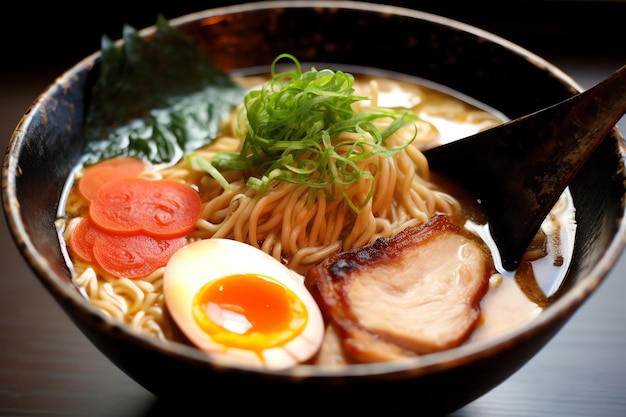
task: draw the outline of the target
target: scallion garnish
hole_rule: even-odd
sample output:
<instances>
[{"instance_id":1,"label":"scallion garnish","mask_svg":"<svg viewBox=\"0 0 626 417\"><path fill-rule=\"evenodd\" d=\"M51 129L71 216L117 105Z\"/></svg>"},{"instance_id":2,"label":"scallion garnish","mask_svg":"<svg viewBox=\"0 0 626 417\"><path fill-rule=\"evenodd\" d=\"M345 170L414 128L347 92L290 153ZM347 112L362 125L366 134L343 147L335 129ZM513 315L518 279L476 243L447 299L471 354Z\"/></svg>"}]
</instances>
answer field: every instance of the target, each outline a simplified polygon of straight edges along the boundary
<instances>
[{"instance_id":1,"label":"scallion garnish","mask_svg":"<svg viewBox=\"0 0 626 417\"><path fill-rule=\"evenodd\" d=\"M321 189L332 199L329 188L333 184L348 186L363 179L371 179L369 196L357 207L346 197L347 202L357 210L367 203L374 192L374 179L370 170L359 168L359 163L375 155L389 157L410 144L389 148L383 146L385 139L407 123L416 119L416 115L403 111L390 109L370 108L362 112L355 111L353 104L370 98L354 95L354 75L340 71L312 69L303 73L299 60L289 54L280 54L271 64L271 79L259 89L248 92L244 100L246 114L245 125L241 127L245 135L240 153L218 152L209 163L219 171L236 170L246 170L250 174L246 185L262 193L268 190L272 182L278 180L305 185L314 189ZM276 64L283 59L290 59L295 65L295 69L282 72L276 72ZM374 121L383 118L392 118L392 123L381 132L375 125ZM213 170L206 170L222 184L224 179ZM357 134L340 136L344 132Z\"/></svg>"}]
</instances>

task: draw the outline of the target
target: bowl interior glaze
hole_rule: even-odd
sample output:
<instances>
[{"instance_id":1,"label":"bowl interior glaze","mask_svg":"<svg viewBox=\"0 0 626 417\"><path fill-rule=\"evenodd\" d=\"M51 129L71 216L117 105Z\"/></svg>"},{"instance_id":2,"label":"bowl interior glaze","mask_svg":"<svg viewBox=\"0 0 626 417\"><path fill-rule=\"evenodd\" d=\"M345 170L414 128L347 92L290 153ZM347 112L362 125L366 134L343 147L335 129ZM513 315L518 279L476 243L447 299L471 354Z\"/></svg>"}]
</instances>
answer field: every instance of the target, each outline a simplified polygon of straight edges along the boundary
<instances>
[{"instance_id":1,"label":"bowl interior glaze","mask_svg":"<svg viewBox=\"0 0 626 417\"><path fill-rule=\"evenodd\" d=\"M33 104L20 122L10 142L3 169L3 199L6 218L16 243L35 275L88 338L123 371L162 399L201 398L208 393L230 397L234 392L246 392L239 411L264 409L267 392L275 390L312 410L349 410L410 410L431 415L449 413L488 392L521 367L551 339L602 281L623 251L625 231L623 222L625 189L623 135L615 128L570 186L576 208L577 233L572 266L560 297L537 319L507 337L433 354L409 362L356 365L343 369L304 366L280 372L225 368L192 347L169 345L139 335L95 310L73 287L54 225L58 202L68 175L80 156L83 145L82 128L88 92L97 74L99 52L82 60L58 78ZM214 64L226 71L268 66L279 53L292 52L300 61L373 67L415 76L446 86L477 100L512 118L526 114L571 96L581 89L572 79L547 61L501 38L465 24L418 11L356 2L284 2L253 3L203 11L169 21L191 37ZM149 27L140 33L149 38L155 30Z\"/></svg>"}]
</instances>

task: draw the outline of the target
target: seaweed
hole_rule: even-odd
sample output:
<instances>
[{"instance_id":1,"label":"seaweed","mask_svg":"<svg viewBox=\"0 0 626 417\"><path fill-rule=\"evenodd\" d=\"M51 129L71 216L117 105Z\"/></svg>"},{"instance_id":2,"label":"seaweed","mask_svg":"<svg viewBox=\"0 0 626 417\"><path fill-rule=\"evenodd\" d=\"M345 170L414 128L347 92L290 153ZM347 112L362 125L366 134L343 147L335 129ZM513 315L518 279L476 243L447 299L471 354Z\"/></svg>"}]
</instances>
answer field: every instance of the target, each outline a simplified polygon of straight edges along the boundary
<instances>
[{"instance_id":1,"label":"seaweed","mask_svg":"<svg viewBox=\"0 0 626 417\"><path fill-rule=\"evenodd\" d=\"M163 16L158 16L154 35L150 38L143 38L137 30L129 26L124 26L122 41L117 44L103 34L101 44L101 55L97 63L99 72L91 90L85 118L85 163L94 163L100 160L117 156L136 156L152 163L175 163L188 152L208 144L218 135L221 122L244 98L246 90L235 82L225 73L217 69L190 38L169 23Z\"/></svg>"}]
</instances>

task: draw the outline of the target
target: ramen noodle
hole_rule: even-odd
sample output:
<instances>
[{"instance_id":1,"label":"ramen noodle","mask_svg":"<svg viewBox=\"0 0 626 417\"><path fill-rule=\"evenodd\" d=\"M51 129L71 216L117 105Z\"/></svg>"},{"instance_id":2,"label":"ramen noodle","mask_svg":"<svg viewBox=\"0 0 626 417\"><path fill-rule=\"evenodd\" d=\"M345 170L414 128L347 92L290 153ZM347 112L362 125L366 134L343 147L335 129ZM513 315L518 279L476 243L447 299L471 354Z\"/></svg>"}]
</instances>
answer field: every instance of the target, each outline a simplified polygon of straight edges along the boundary
<instances>
[{"instance_id":1,"label":"ramen noodle","mask_svg":"<svg viewBox=\"0 0 626 417\"><path fill-rule=\"evenodd\" d=\"M257 247L302 274L328 256L336 252L371 244L378 238L392 236L407 227L422 224L437 213L445 213L461 222L468 217L468 209L463 201L434 182L421 149L460 138L503 122L503 117L478 107L452 95L427 86L381 76L359 75L355 77L355 94L370 96L371 100L359 102L359 106L404 108L418 115L417 122L408 124L395 132L383 142L386 147L404 147L390 158L376 155L361 162L361 168L372 172L375 186L372 198L367 200L371 179L364 179L344 188L330 186L330 196L319 189L312 206L307 186L277 180L266 193L247 187L243 172L233 171L223 173L230 186L225 190L215 178L190 166L189 159L184 158L173 166L161 169L148 169L140 175L154 179L172 179L191 185L199 191L202 202L201 215L194 230L188 237L189 241L219 237L234 239ZM94 305L106 314L131 326L139 332L155 336L165 341L178 339L177 331L167 316L162 291L163 267L144 277L133 279L111 276L84 262L73 259L73 282ZM224 121L222 135L209 145L194 152L194 156L209 161L219 151L237 152L242 144L241 120L243 109L239 107ZM62 220L62 236L66 242L72 231L87 212L87 203L73 185L66 202L66 215ZM259 82L259 76L237 78L243 85L252 86ZM376 120L377 127L383 129L389 120ZM366 200L359 210L354 210L349 201L357 205ZM75 183L80 182L81 172L79 168L74 179ZM535 314L536 304L530 304L531 315Z\"/></svg>"}]
</instances>

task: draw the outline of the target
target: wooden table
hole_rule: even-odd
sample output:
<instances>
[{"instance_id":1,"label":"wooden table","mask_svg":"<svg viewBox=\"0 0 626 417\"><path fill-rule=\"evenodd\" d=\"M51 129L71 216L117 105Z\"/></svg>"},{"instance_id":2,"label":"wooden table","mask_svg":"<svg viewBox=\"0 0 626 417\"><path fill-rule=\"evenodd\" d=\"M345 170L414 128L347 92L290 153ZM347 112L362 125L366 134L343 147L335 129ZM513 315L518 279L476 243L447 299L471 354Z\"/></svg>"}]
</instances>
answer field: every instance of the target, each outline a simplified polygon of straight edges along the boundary
<instances>
[{"instance_id":1,"label":"wooden table","mask_svg":"<svg viewBox=\"0 0 626 417\"><path fill-rule=\"evenodd\" d=\"M73 325L27 267L9 236L6 224L3 220L0 224L0 354L0 415L31 416L153 417L167 414L157 398L133 381L106 359ZM508 380L481 398L452 414L457 417L522 416L617 417L626 415L626 317L623 304L626 293L626 254L597 291L553 340L525 366ZM30 71L0 72L0 141L5 147L13 129L30 103L60 72L61 68L43 67ZM624 64L619 58L555 56L547 57L587 89ZM626 132L626 117L620 121L621 132Z\"/></svg>"}]
</instances>

